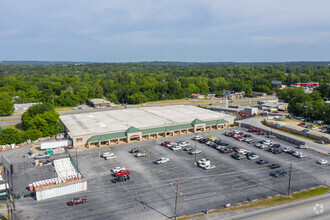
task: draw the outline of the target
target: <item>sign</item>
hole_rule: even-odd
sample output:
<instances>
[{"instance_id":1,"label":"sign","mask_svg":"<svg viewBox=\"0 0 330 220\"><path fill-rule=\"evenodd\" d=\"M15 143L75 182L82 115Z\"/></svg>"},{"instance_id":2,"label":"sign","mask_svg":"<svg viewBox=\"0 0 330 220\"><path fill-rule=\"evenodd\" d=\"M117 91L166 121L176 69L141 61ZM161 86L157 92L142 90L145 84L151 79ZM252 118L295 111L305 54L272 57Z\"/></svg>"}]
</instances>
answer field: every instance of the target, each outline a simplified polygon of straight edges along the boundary
<instances>
[{"instance_id":1,"label":"sign","mask_svg":"<svg viewBox=\"0 0 330 220\"><path fill-rule=\"evenodd\" d=\"M12 164L6 156L2 156L2 162L5 169L11 174L13 174L13 166Z\"/></svg>"}]
</instances>

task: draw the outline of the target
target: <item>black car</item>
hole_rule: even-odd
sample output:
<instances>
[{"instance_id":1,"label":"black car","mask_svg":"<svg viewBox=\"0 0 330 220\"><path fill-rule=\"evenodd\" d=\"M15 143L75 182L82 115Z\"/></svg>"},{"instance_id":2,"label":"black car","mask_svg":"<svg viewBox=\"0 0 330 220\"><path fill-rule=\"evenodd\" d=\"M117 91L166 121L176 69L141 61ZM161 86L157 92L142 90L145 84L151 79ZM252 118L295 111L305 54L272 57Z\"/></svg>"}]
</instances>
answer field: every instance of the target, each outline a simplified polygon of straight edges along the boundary
<instances>
[{"instance_id":1,"label":"black car","mask_svg":"<svg viewBox=\"0 0 330 220\"><path fill-rule=\"evenodd\" d=\"M260 160L258 161L255 162L260 165L270 163L266 160Z\"/></svg>"},{"instance_id":2,"label":"black car","mask_svg":"<svg viewBox=\"0 0 330 220\"><path fill-rule=\"evenodd\" d=\"M219 145L215 143L212 143L210 146L210 147L215 148Z\"/></svg>"},{"instance_id":3,"label":"black car","mask_svg":"<svg viewBox=\"0 0 330 220\"><path fill-rule=\"evenodd\" d=\"M278 170L269 174L272 176L273 176L277 178L281 176L284 176L288 173L286 171L282 170Z\"/></svg>"},{"instance_id":4,"label":"black car","mask_svg":"<svg viewBox=\"0 0 330 220\"><path fill-rule=\"evenodd\" d=\"M274 154L279 154L283 152L283 150L281 149L276 149L271 152Z\"/></svg>"},{"instance_id":5,"label":"black car","mask_svg":"<svg viewBox=\"0 0 330 220\"><path fill-rule=\"evenodd\" d=\"M206 143L208 140L206 138L202 138L198 140L200 143Z\"/></svg>"},{"instance_id":6,"label":"black car","mask_svg":"<svg viewBox=\"0 0 330 220\"><path fill-rule=\"evenodd\" d=\"M276 148L280 148L282 146L279 144L272 144L271 147Z\"/></svg>"},{"instance_id":7,"label":"black car","mask_svg":"<svg viewBox=\"0 0 330 220\"><path fill-rule=\"evenodd\" d=\"M118 176L112 180L113 183L122 182L130 179L130 176L128 175L120 175Z\"/></svg>"},{"instance_id":8,"label":"black car","mask_svg":"<svg viewBox=\"0 0 330 220\"><path fill-rule=\"evenodd\" d=\"M280 168L282 166L279 164L272 164L268 166L271 170L272 169Z\"/></svg>"},{"instance_id":9,"label":"black car","mask_svg":"<svg viewBox=\"0 0 330 220\"><path fill-rule=\"evenodd\" d=\"M230 147L226 147L219 150L221 153L229 153L233 152L233 149L229 148Z\"/></svg>"},{"instance_id":10,"label":"black car","mask_svg":"<svg viewBox=\"0 0 330 220\"><path fill-rule=\"evenodd\" d=\"M285 153L287 153L293 155L295 152L295 150L290 150Z\"/></svg>"},{"instance_id":11,"label":"black car","mask_svg":"<svg viewBox=\"0 0 330 220\"><path fill-rule=\"evenodd\" d=\"M247 159L246 158L246 156L242 154L238 153L234 153L236 154L231 155L231 157L237 160Z\"/></svg>"},{"instance_id":12,"label":"black car","mask_svg":"<svg viewBox=\"0 0 330 220\"><path fill-rule=\"evenodd\" d=\"M130 153L138 153L140 151L137 149L134 149L130 150Z\"/></svg>"},{"instance_id":13,"label":"black car","mask_svg":"<svg viewBox=\"0 0 330 220\"><path fill-rule=\"evenodd\" d=\"M248 138L251 137L253 136L249 134L244 134L246 135L242 136Z\"/></svg>"},{"instance_id":14,"label":"black car","mask_svg":"<svg viewBox=\"0 0 330 220\"><path fill-rule=\"evenodd\" d=\"M245 157L249 157L255 155L255 153L253 152L247 152L245 155L247 156Z\"/></svg>"}]
</instances>

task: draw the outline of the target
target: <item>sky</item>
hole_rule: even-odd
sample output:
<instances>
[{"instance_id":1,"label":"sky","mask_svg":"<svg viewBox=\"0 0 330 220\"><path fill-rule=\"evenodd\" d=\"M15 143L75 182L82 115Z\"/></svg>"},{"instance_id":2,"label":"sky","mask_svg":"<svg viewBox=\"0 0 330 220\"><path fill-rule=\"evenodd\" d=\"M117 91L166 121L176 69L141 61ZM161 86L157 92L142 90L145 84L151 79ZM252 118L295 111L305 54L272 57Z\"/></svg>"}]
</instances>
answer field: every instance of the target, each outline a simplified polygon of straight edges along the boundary
<instances>
[{"instance_id":1,"label":"sky","mask_svg":"<svg viewBox=\"0 0 330 220\"><path fill-rule=\"evenodd\" d=\"M270 62L293 61L330 61L330 0L121 0L0 0L0 60L78 61L101 62L175 61L190 62Z\"/></svg>"}]
</instances>

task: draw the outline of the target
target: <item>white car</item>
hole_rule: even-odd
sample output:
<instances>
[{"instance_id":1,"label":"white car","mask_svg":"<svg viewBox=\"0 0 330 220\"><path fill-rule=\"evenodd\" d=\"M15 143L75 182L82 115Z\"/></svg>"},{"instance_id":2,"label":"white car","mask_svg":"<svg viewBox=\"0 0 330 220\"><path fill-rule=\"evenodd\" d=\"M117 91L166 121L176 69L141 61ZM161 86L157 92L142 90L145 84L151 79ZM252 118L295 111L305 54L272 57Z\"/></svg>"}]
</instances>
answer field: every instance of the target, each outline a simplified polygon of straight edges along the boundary
<instances>
[{"instance_id":1,"label":"white car","mask_svg":"<svg viewBox=\"0 0 330 220\"><path fill-rule=\"evenodd\" d=\"M116 167L111 170L113 173L117 173L121 171L122 170L126 170L125 167Z\"/></svg>"},{"instance_id":2,"label":"white car","mask_svg":"<svg viewBox=\"0 0 330 220\"><path fill-rule=\"evenodd\" d=\"M168 158L161 158L157 160L154 162L157 164L162 164L166 163L170 161Z\"/></svg>"},{"instance_id":3,"label":"white car","mask_svg":"<svg viewBox=\"0 0 330 220\"><path fill-rule=\"evenodd\" d=\"M204 163L208 161L210 161L210 159L206 159L204 158L200 160L197 162L199 164Z\"/></svg>"},{"instance_id":4,"label":"white car","mask_svg":"<svg viewBox=\"0 0 330 220\"><path fill-rule=\"evenodd\" d=\"M183 149L180 147L182 146L177 146L179 145L171 147L171 150L175 151Z\"/></svg>"},{"instance_id":5,"label":"white car","mask_svg":"<svg viewBox=\"0 0 330 220\"><path fill-rule=\"evenodd\" d=\"M169 148L171 148L178 145L177 143L173 142L169 144L166 146Z\"/></svg>"},{"instance_id":6,"label":"white car","mask_svg":"<svg viewBox=\"0 0 330 220\"><path fill-rule=\"evenodd\" d=\"M283 152L287 152L291 150L293 150L289 147L285 147L284 149L283 147Z\"/></svg>"},{"instance_id":7,"label":"white car","mask_svg":"<svg viewBox=\"0 0 330 220\"><path fill-rule=\"evenodd\" d=\"M104 159L108 160L112 159L116 159L116 157L112 152L112 154L104 157Z\"/></svg>"},{"instance_id":8,"label":"white car","mask_svg":"<svg viewBox=\"0 0 330 220\"><path fill-rule=\"evenodd\" d=\"M253 160L259 158L259 156L257 155L252 155L248 157L249 160Z\"/></svg>"},{"instance_id":9,"label":"white car","mask_svg":"<svg viewBox=\"0 0 330 220\"><path fill-rule=\"evenodd\" d=\"M108 152L104 152L102 155L103 159L104 158L108 156L113 155L115 154Z\"/></svg>"},{"instance_id":10,"label":"white car","mask_svg":"<svg viewBox=\"0 0 330 220\"><path fill-rule=\"evenodd\" d=\"M239 153L245 155L248 151L244 149L241 149L237 151Z\"/></svg>"},{"instance_id":11,"label":"white car","mask_svg":"<svg viewBox=\"0 0 330 220\"><path fill-rule=\"evenodd\" d=\"M211 141L207 141L205 144L209 146L214 142Z\"/></svg>"},{"instance_id":12,"label":"white car","mask_svg":"<svg viewBox=\"0 0 330 220\"><path fill-rule=\"evenodd\" d=\"M178 145L182 147L186 147L190 145L189 142L182 141L181 143L180 141Z\"/></svg>"},{"instance_id":13,"label":"white car","mask_svg":"<svg viewBox=\"0 0 330 220\"><path fill-rule=\"evenodd\" d=\"M304 158L308 155L301 153L296 157L300 158Z\"/></svg>"},{"instance_id":14,"label":"white car","mask_svg":"<svg viewBox=\"0 0 330 220\"><path fill-rule=\"evenodd\" d=\"M195 136L193 139L198 141L199 140L203 138L202 136Z\"/></svg>"},{"instance_id":15,"label":"white car","mask_svg":"<svg viewBox=\"0 0 330 220\"><path fill-rule=\"evenodd\" d=\"M328 161L323 159L321 159L317 162L322 165L329 163L328 162Z\"/></svg>"},{"instance_id":16,"label":"white car","mask_svg":"<svg viewBox=\"0 0 330 220\"><path fill-rule=\"evenodd\" d=\"M310 128L313 130L318 129L318 127L314 126Z\"/></svg>"},{"instance_id":17,"label":"white car","mask_svg":"<svg viewBox=\"0 0 330 220\"><path fill-rule=\"evenodd\" d=\"M197 150L194 150L188 153L192 154L190 155L198 154L202 152L200 149L195 149Z\"/></svg>"},{"instance_id":18,"label":"white car","mask_svg":"<svg viewBox=\"0 0 330 220\"><path fill-rule=\"evenodd\" d=\"M209 164L209 165L204 166L203 169L208 170L216 168L216 166L214 165Z\"/></svg>"}]
</instances>

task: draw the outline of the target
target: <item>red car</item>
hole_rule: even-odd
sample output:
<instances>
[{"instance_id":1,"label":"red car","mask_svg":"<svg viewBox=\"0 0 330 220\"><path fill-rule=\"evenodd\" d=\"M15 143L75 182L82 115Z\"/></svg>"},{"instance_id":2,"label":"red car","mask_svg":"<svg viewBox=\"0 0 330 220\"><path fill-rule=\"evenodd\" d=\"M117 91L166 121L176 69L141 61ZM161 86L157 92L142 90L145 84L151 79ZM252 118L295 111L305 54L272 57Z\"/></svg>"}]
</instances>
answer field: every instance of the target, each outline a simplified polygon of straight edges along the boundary
<instances>
[{"instance_id":1,"label":"red car","mask_svg":"<svg viewBox=\"0 0 330 220\"><path fill-rule=\"evenodd\" d=\"M247 131L252 132L259 132L259 130L255 129L250 129Z\"/></svg>"},{"instance_id":2,"label":"red car","mask_svg":"<svg viewBox=\"0 0 330 220\"><path fill-rule=\"evenodd\" d=\"M86 203L88 200L85 198L76 198L72 200L68 202L67 201L68 206L73 206L79 204Z\"/></svg>"},{"instance_id":3,"label":"red car","mask_svg":"<svg viewBox=\"0 0 330 220\"><path fill-rule=\"evenodd\" d=\"M259 135L266 135L266 133L264 132L259 132Z\"/></svg>"},{"instance_id":4,"label":"red car","mask_svg":"<svg viewBox=\"0 0 330 220\"><path fill-rule=\"evenodd\" d=\"M239 136L234 139L238 140L242 138L242 137L243 136Z\"/></svg>"},{"instance_id":5,"label":"red car","mask_svg":"<svg viewBox=\"0 0 330 220\"><path fill-rule=\"evenodd\" d=\"M74 147L71 145L70 145L66 148L71 149Z\"/></svg>"},{"instance_id":6,"label":"red car","mask_svg":"<svg viewBox=\"0 0 330 220\"><path fill-rule=\"evenodd\" d=\"M298 124L298 126L302 126L307 125L305 123L302 123Z\"/></svg>"},{"instance_id":7,"label":"red car","mask_svg":"<svg viewBox=\"0 0 330 220\"><path fill-rule=\"evenodd\" d=\"M116 177L122 175L129 175L130 173L130 171L128 170L120 170L120 172L116 173L115 174Z\"/></svg>"},{"instance_id":8,"label":"red car","mask_svg":"<svg viewBox=\"0 0 330 220\"><path fill-rule=\"evenodd\" d=\"M168 141L166 141L162 143L162 146L166 146L171 143Z\"/></svg>"},{"instance_id":9,"label":"red car","mask_svg":"<svg viewBox=\"0 0 330 220\"><path fill-rule=\"evenodd\" d=\"M232 147L233 151L237 152L238 151L243 148L237 147L233 147L233 149Z\"/></svg>"}]
</instances>

